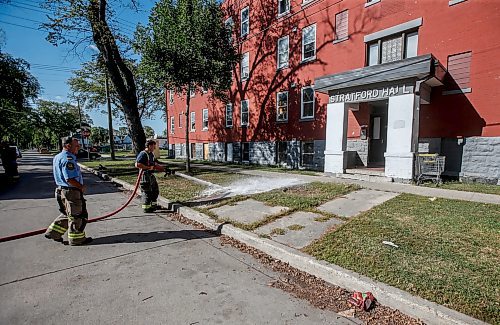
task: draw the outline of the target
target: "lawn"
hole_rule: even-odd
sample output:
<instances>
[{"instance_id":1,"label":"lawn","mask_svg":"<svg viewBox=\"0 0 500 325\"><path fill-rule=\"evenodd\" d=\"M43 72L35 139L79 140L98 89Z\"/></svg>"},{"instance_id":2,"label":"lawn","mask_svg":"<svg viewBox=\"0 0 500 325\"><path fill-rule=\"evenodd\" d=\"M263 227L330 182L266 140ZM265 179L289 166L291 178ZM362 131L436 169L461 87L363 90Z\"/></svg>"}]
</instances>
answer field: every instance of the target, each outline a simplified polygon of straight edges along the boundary
<instances>
[{"instance_id":1,"label":"lawn","mask_svg":"<svg viewBox=\"0 0 500 325\"><path fill-rule=\"evenodd\" d=\"M492 194L500 195L500 186L491 184L473 183L451 182L444 182L439 188L455 190L462 191L474 192ZM436 186L427 182L425 186Z\"/></svg>"},{"instance_id":2,"label":"lawn","mask_svg":"<svg viewBox=\"0 0 500 325\"><path fill-rule=\"evenodd\" d=\"M163 173L156 173L156 177L158 181L160 189L160 194L167 199L178 202L183 202L188 201L194 198L207 187L204 186L177 176L173 176L163 177ZM101 165L107 168L102 172L106 173L112 177L115 177L134 185L137 179L138 171L134 166L134 160L129 160L107 161L103 160L101 161L85 162L84 165L96 169Z\"/></svg>"},{"instance_id":3,"label":"lawn","mask_svg":"<svg viewBox=\"0 0 500 325\"><path fill-rule=\"evenodd\" d=\"M192 168L190 175L205 181L223 186L225 186L242 179L249 178L247 176L240 174L230 172L223 170L218 171L218 170L203 169L197 168Z\"/></svg>"},{"instance_id":4,"label":"lawn","mask_svg":"<svg viewBox=\"0 0 500 325\"><path fill-rule=\"evenodd\" d=\"M403 194L351 220L306 248L306 252L318 258L354 271L482 320L493 323L500 323L500 301L499 297L500 277L500 206L447 199L439 199L432 201L425 197L407 194ZM393 241L399 248L384 245L381 241Z\"/></svg>"}]
</instances>

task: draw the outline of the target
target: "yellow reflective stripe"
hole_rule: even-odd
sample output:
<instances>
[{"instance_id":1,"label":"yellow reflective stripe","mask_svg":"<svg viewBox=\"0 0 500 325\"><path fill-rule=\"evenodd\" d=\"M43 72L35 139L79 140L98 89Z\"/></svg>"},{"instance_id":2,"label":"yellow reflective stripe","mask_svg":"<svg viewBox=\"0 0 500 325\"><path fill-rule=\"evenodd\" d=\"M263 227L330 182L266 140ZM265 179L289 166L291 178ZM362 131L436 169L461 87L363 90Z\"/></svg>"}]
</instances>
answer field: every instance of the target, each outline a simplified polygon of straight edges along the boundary
<instances>
[{"instance_id":1,"label":"yellow reflective stripe","mask_svg":"<svg viewBox=\"0 0 500 325\"><path fill-rule=\"evenodd\" d=\"M142 208L148 208L152 207L152 205L142 205Z\"/></svg>"},{"instance_id":2,"label":"yellow reflective stripe","mask_svg":"<svg viewBox=\"0 0 500 325\"><path fill-rule=\"evenodd\" d=\"M49 230L55 231L59 233L63 234L65 233L67 229L61 227L55 224L51 224L49 227Z\"/></svg>"},{"instance_id":3,"label":"yellow reflective stripe","mask_svg":"<svg viewBox=\"0 0 500 325\"><path fill-rule=\"evenodd\" d=\"M85 232L80 232L82 233L68 233L68 238L73 238L77 239L81 238L85 238Z\"/></svg>"}]
</instances>

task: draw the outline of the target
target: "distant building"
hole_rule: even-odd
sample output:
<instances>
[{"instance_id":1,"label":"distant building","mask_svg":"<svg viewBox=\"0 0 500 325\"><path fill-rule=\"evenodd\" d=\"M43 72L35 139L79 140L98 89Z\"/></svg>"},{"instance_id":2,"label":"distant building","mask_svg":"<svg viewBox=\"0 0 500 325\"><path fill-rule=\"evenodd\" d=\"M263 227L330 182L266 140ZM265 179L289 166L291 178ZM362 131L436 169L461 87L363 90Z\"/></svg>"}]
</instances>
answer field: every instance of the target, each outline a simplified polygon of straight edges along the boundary
<instances>
[{"instance_id":1,"label":"distant building","mask_svg":"<svg viewBox=\"0 0 500 325\"><path fill-rule=\"evenodd\" d=\"M176 157L186 156L186 149L197 159L279 165L295 168L310 168L334 174L355 173L364 170L399 181L411 180L415 174L414 160L417 153L436 153L446 156L446 174L463 178L479 179L497 183L500 178L500 67L500 36L497 32L500 20L500 7L497 1L448 0L434 1L384 0L297 0L274 1L227 0L222 4L230 14L225 23L233 28L233 37L241 52L241 62L234 70L234 82L228 103L214 102L201 89L192 95L189 123L185 120L185 98L167 92L169 142L175 149ZM191 147L185 148L184 129L189 127Z\"/></svg>"}]
</instances>

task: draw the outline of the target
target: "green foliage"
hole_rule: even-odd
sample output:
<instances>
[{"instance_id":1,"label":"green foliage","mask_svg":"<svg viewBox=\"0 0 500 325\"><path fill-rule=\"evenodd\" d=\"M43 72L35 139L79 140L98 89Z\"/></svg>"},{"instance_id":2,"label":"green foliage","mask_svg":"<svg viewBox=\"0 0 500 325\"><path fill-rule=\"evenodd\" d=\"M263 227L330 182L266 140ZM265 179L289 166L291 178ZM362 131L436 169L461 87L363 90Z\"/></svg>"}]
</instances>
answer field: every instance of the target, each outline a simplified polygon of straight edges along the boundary
<instances>
[{"instance_id":1,"label":"green foliage","mask_svg":"<svg viewBox=\"0 0 500 325\"><path fill-rule=\"evenodd\" d=\"M149 126L144 126L144 131L147 138L152 138L155 134L155 132L153 128Z\"/></svg>"},{"instance_id":2,"label":"green foliage","mask_svg":"<svg viewBox=\"0 0 500 325\"><path fill-rule=\"evenodd\" d=\"M71 134L69 133L76 131L79 126L79 115L78 108L68 103L60 103L52 101L38 100L36 109L33 110L31 116L32 143L37 146L51 147L56 146L60 138ZM36 128L32 126L36 124Z\"/></svg>"},{"instance_id":3,"label":"green foliage","mask_svg":"<svg viewBox=\"0 0 500 325\"><path fill-rule=\"evenodd\" d=\"M77 97L86 99L85 108L95 110L106 105L105 76L106 71L104 66L98 61L94 60L83 64L82 68L74 72L74 76L68 80L68 84L75 95ZM137 88L137 96L139 113L141 118L150 118L155 112L159 111L163 112L165 105L165 96L163 87L159 87L148 79L138 68L138 64L132 60L126 60L125 62L129 69L133 73ZM119 96L113 83L110 83L109 88L113 117L124 119L123 108ZM108 114L105 110L104 114Z\"/></svg>"},{"instance_id":4,"label":"green foliage","mask_svg":"<svg viewBox=\"0 0 500 325\"><path fill-rule=\"evenodd\" d=\"M93 127L92 126L91 131L90 139L93 144L100 144L107 143L109 138L108 129L106 129L102 127Z\"/></svg>"},{"instance_id":5,"label":"green foliage","mask_svg":"<svg viewBox=\"0 0 500 325\"><path fill-rule=\"evenodd\" d=\"M30 102L36 98L39 92L40 88L38 81L29 73L29 65L25 60L14 58L8 54L0 51L0 113L1 117L0 122L0 138L5 139L16 140L21 143L27 143L30 134L29 130L32 126L30 124L30 117L31 107Z\"/></svg>"},{"instance_id":6,"label":"green foliage","mask_svg":"<svg viewBox=\"0 0 500 325\"><path fill-rule=\"evenodd\" d=\"M232 69L238 60L238 55L230 37L230 30L224 26L224 17L219 5L214 0L162 0L156 4L149 18L149 23L147 27L139 27L136 33L135 49L143 55L141 70L159 85L166 85L167 88L186 93L189 87L193 87L197 90L203 88L212 90L214 94L221 97L230 88L232 80Z\"/></svg>"}]
</instances>

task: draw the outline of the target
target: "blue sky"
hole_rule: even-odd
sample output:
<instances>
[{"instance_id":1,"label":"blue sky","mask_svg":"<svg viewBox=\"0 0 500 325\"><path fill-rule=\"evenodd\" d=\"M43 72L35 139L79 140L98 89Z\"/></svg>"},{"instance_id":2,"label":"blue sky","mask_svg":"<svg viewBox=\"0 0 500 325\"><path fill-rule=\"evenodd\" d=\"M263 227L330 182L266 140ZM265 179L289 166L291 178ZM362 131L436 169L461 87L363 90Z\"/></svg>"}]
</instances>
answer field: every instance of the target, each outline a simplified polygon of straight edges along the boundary
<instances>
[{"instance_id":1,"label":"blue sky","mask_svg":"<svg viewBox=\"0 0 500 325\"><path fill-rule=\"evenodd\" d=\"M71 77L71 71L80 68L81 64L90 58L96 52L90 47L82 47L78 56L73 55L65 45L55 47L45 40L46 33L38 29L41 22L47 22L46 13L39 5L43 0L11 0L6 3L0 0L0 28L4 31L5 43L2 50L17 58L22 58L31 64L31 72L38 80L43 88L40 97L44 99L58 101L67 101L69 89L65 81ZM140 2L141 12L136 12L126 7L116 9L120 28L127 34L132 34L137 21L146 25L150 9L155 2L151 0L144 0ZM154 128L157 134L161 134L165 128L165 123L158 112L154 120L144 120L142 125L148 125ZM98 111L89 112L95 125L107 128L107 116L102 114ZM112 126L116 129L121 126L117 120Z\"/></svg>"}]
</instances>

